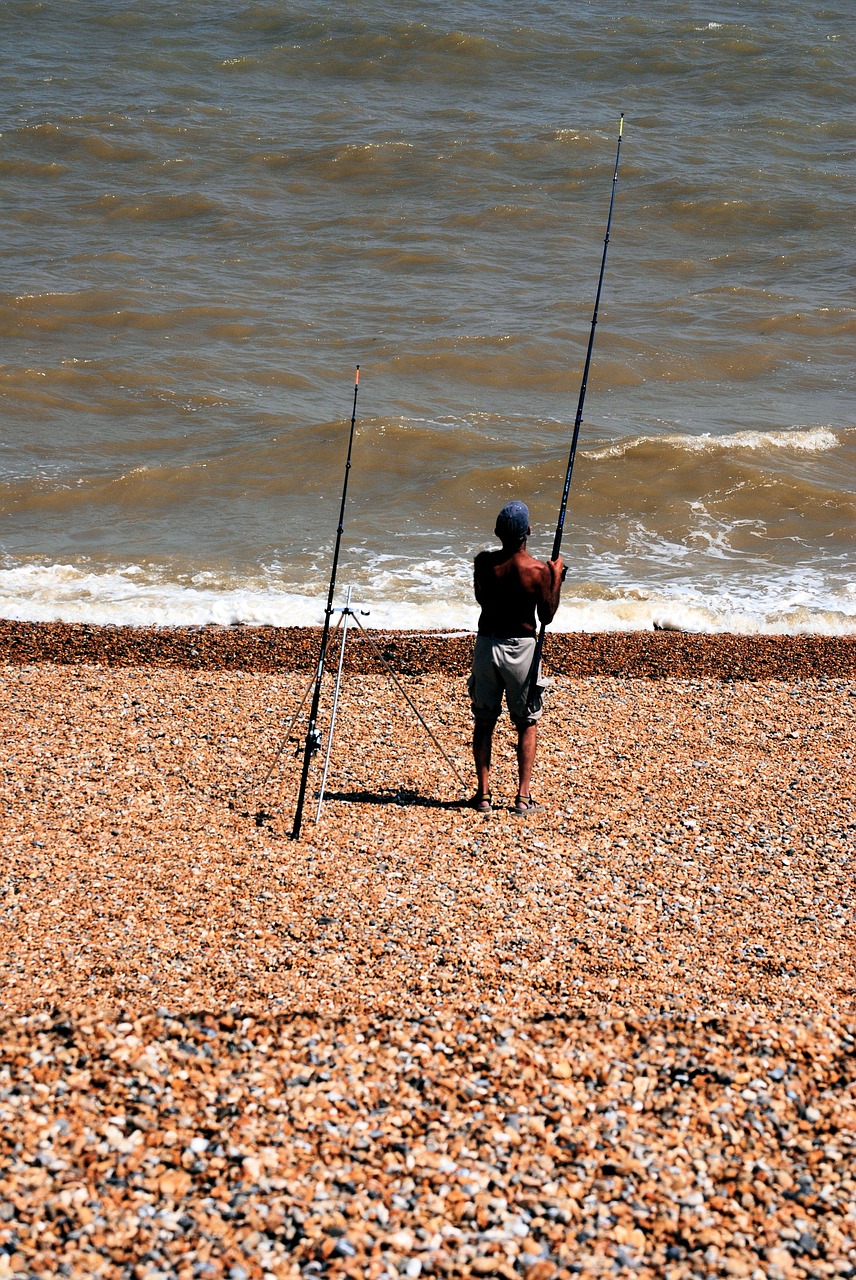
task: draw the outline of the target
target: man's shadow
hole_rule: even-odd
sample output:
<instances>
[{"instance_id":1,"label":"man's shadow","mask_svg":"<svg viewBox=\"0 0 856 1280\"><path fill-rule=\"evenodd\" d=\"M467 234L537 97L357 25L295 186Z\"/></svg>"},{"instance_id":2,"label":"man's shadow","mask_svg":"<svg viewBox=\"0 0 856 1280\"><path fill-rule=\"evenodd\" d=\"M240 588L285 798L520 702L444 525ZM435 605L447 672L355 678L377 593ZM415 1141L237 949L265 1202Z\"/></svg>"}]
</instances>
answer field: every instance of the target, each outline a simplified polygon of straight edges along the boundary
<instances>
[{"instance_id":1,"label":"man's shadow","mask_svg":"<svg viewBox=\"0 0 856 1280\"><path fill-rule=\"evenodd\" d=\"M397 805L401 807L414 807L455 810L467 807L466 799L445 801L423 796L416 792L406 789L385 789L378 791L363 790L343 791L324 791L324 801L337 800L352 803L387 805Z\"/></svg>"}]
</instances>

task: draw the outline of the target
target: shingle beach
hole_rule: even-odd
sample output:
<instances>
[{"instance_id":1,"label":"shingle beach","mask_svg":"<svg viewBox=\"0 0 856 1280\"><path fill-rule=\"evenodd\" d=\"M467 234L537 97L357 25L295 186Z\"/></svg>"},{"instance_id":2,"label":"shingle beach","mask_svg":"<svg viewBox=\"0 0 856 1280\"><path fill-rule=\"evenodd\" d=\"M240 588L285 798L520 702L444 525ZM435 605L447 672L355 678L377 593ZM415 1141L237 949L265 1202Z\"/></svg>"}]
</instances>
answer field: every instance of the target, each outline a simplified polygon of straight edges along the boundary
<instances>
[{"instance_id":1,"label":"shingle beach","mask_svg":"<svg viewBox=\"0 0 856 1280\"><path fill-rule=\"evenodd\" d=\"M541 809L522 819L508 811L515 791L511 727L497 729L492 815L461 807L472 785L466 675L471 636L350 635L324 806L314 822L323 758L315 757L301 841L290 839L305 720L285 732L312 678L319 633L265 629L140 630L1 622L3 1000L0 1035L0 1277L190 1278L496 1276L751 1277L755 1280L856 1275L856 1035L853 866L856 638L702 637L668 633L549 637L547 657L555 681L532 786ZM325 729L338 651L334 636L323 703Z\"/></svg>"}]
</instances>

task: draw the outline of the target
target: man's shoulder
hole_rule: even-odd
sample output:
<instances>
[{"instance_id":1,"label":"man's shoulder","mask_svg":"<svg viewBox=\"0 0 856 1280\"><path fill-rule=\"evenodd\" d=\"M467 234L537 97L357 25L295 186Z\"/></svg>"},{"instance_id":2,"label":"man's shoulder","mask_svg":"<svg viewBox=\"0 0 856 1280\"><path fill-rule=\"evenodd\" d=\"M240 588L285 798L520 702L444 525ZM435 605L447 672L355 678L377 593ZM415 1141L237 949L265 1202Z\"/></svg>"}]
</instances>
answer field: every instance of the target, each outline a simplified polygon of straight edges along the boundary
<instances>
[{"instance_id":1,"label":"man's shoulder","mask_svg":"<svg viewBox=\"0 0 856 1280\"><path fill-rule=\"evenodd\" d=\"M530 555L527 551L519 553L519 565L521 570L526 573L539 577L550 573L546 563Z\"/></svg>"},{"instance_id":2,"label":"man's shoulder","mask_svg":"<svg viewBox=\"0 0 856 1280\"><path fill-rule=\"evenodd\" d=\"M496 550L483 550L476 555L474 562L476 569L488 567L497 563L499 555Z\"/></svg>"}]
</instances>

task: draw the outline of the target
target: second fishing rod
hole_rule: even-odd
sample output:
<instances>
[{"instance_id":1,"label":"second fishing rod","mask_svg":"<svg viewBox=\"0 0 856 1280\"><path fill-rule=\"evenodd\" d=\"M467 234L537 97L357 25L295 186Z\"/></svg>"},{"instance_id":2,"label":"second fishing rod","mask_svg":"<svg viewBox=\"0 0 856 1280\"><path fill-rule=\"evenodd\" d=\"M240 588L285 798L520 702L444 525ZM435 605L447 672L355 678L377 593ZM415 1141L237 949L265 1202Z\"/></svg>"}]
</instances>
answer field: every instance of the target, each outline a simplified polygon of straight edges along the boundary
<instances>
[{"instance_id":1,"label":"second fishing rod","mask_svg":"<svg viewBox=\"0 0 856 1280\"><path fill-rule=\"evenodd\" d=\"M359 365L356 365L351 419L346 463L327 603L325 612L315 684L303 754L303 763L292 835L292 839L299 840L308 779L312 756L320 749L321 736L317 726L326 655L328 645L336 582L336 577L344 524L344 517L355 429L357 396L359 388Z\"/></svg>"},{"instance_id":2,"label":"second fishing rod","mask_svg":"<svg viewBox=\"0 0 856 1280\"><path fill-rule=\"evenodd\" d=\"M560 553L571 481L581 424L602 289L619 168L624 116L623 111L620 117L618 137L609 208L598 282L588 343L563 490L552 551L551 560L556 560ZM529 677L528 704L531 709L536 703L542 653L547 623L542 620Z\"/></svg>"},{"instance_id":3,"label":"second fishing rod","mask_svg":"<svg viewBox=\"0 0 856 1280\"><path fill-rule=\"evenodd\" d=\"M321 691L330 632L337 573L342 536L355 430L357 397L359 385L359 364L356 369L347 455L331 574L308 726L303 752L303 762L292 834L292 839L299 840L312 756L320 749L322 737L318 725ZM332 715L330 719L328 746L316 815L316 823L320 815L330 756L330 748L335 721L348 620L353 620L373 651L376 658L439 752L464 789L466 785L455 765L446 752L393 671L380 648L360 623L355 611L350 607L351 595L349 588L347 606L341 611L343 617L342 640Z\"/></svg>"}]
</instances>

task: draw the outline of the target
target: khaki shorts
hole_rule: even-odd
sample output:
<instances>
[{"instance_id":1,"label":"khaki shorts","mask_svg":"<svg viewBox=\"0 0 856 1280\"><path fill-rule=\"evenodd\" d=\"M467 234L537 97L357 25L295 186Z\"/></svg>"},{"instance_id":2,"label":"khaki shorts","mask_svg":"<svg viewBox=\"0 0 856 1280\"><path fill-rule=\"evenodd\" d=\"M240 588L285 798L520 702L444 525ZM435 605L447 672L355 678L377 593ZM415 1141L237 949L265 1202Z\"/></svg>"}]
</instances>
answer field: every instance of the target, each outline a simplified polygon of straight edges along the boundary
<instances>
[{"instance_id":1,"label":"khaki shorts","mask_svg":"<svg viewBox=\"0 0 856 1280\"><path fill-rule=\"evenodd\" d=\"M537 723L543 714L545 694L552 681L543 677L539 666L538 679L533 706L527 706L530 674L537 641L532 637L498 639L484 635L477 635L472 668L468 684L473 716L478 723L494 725L500 716L504 693L510 717L515 727L522 728Z\"/></svg>"}]
</instances>

